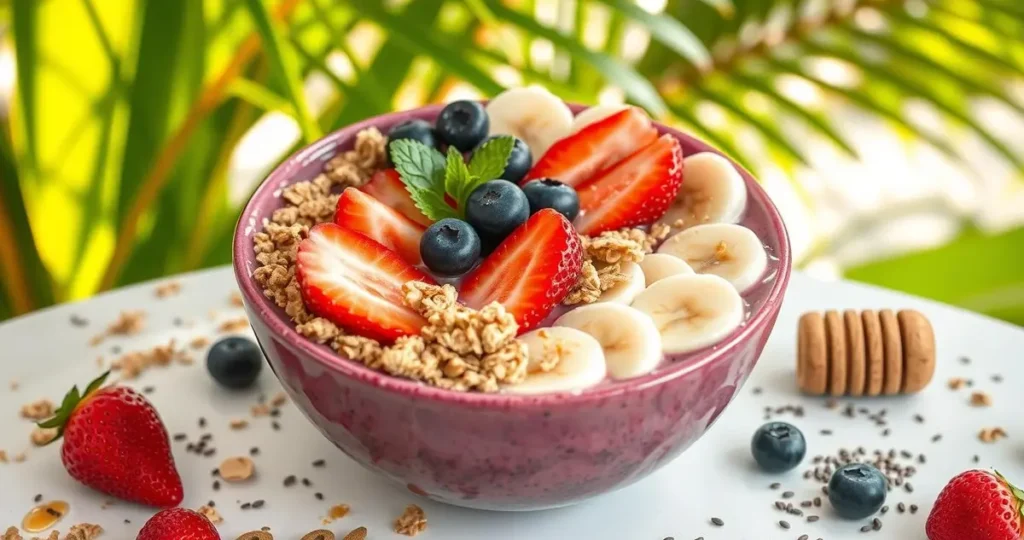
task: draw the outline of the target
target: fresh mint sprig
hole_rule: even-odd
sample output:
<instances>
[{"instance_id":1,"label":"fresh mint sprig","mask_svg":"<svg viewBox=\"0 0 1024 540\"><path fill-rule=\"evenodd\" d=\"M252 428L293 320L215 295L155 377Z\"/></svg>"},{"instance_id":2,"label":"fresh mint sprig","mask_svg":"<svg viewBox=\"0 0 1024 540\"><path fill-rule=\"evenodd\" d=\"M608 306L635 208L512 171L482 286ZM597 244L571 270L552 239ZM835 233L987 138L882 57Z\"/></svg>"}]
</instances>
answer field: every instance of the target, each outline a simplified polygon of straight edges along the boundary
<instances>
[{"instance_id":1,"label":"fresh mint sprig","mask_svg":"<svg viewBox=\"0 0 1024 540\"><path fill-rule=\"evenodd\" d=\"M504 171L512 152L515 140L510 136L498 136L487 141L478 148L467 165L456 148L449 147L447 156L419 141L404 139L394 140L388 145L391 157L399 176L417 207L428 218L434 221L450 217L464 217L466 202L470 194L482 184L498 178ZM446 201L446 196L456 204L454 208Z\"/></svg>"}]
</instances>

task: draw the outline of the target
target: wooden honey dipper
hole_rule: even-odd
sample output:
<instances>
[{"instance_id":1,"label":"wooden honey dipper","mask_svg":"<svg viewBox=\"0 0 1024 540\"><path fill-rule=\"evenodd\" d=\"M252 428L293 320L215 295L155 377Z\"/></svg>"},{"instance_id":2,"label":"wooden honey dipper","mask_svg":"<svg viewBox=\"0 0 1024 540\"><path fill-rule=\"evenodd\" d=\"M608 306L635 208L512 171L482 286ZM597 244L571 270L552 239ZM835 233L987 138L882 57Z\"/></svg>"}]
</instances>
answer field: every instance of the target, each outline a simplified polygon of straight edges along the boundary
<instances>
[{"instance_id":1,"label":"wooden honey dipper","mask_svg":"<svg viewBox=\"0 0 1024 540\"><path fill-rule=\"evenodd\" d=\"M817 312L807 312L799 319L798 334L797 379L799 388L807 394L841 396L873 396L917 393L928 385L934 374L936 357L934 334L930 323L925 316L915 310L902 310L894 314L892 310L884 309L879 311L867 310L858 312L854 310Z\"/></svg>"}]
</instances>

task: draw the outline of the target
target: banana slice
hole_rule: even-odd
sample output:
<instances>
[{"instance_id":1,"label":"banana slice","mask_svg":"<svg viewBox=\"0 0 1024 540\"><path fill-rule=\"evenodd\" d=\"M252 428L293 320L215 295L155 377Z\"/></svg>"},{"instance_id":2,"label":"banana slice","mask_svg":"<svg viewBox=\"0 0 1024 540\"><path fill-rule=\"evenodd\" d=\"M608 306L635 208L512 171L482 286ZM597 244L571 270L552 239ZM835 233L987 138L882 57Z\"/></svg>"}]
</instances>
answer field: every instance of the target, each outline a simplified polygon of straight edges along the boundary
<instances>
[{"instance_id":1,"label":"banana slice","mask_svg":"<svg viewBox=\"0 0 1024 540\"><path fill-rule=\"evenodd\" d=\"M573 309L557 319L553 325L575 328L593 336L601 345L609 374L616 379L624 379L648 373L656 368L663 358L659 333L651 318L631 307L617 303L606 302L590 304Z\"/></svg>"},{"instance_id":2,"label":"banana slice","mask_svg":"<svg viewBox=\"0 0 1024 540\"><path fill-rule=\"evenodd\" d=\"M552 327L538 329L525 333L518 338L526 344L529 356L528 375L522 383L504 386L503 390L509 393L522 394L536 394L554 392L579 391L603 382L607 370L603 351L599 342L589 334L571 327ZM540 371L539 364L553 357L557 358L558 362L552 371Z\"/></svg>"},{"instance_id":3,"label":"banana slice","mask_svg":"<svg viewBox=\"0 0 1024 540\"><path fill-rule=\"evenodd\" d=\"M665 215L657 223L674 226L681 220L681 228L707 223L734 223L739 221L745 209L747 198L746 184L737 170L726 158L712 152L703 152L686 157L683 162L684 180L676 198Z\"/></svg>"},{"instance_id":4,"label":"banana slice","mask_svg":"<svg viewBox=\"0 0 1024 540\"><path fill-rule=\"evenodd\" d=\"M761 242L753 231L740 225L720 223L693 226L666 239L658 249L657 253L673 255L682 259L698 274L713 274L724 278L733 284L740 293L757 283L767 267L767 255Z\"/></svg>"},{"instance_id":5,"label":"banana slice","mask_svg":"<svg viewBox=\"0 0 1024 540\"><path fill-rule=\"evenodd\" d=\"M535 163L544 154L551 145L569 134L573 118L572 112L562 100L543 87L537 85L506 90L487 103L486 109L489 119L489 135L507 134L516 136L525 142L529 148Z\"/></svg>"},{"instance_id":6,"label":"banana slice","mask_svg":"<svg viewBox=\"0 0 1024 540\"><path fill-rule=\"evenodd\" d=\"M673 275L682 274L694 274L693 269L683 260L673 255L656 253L646 254L639 264L645 277L645 285L649 286L662 279Z\"/></svg>"},{"instance_id":7,"label":"banana slice","mask_svg":"<svg viewBox=\"0 0 1024 540\"><path fill-rule=\"evenodd\" d=\"M602 293L596 302L614 302L629 305L633 300L645 287L645 275L639 264L627 261L619 262L621 272L628 278Z\"/></svg>"},{"instance_id":8,"label":"banana slice","mask_svg":"<svg viewBox=\"0 0 1024 540\"><path fill-rule=\"evenodd\" d=\"M575 133L587 126L608 117L629 107L628 105L622 104L604 104L592 106L578 113L573 120L571 126L570 133Z\"/></svg>"},{"instance_id":9,"label":"banana slice","mask_svg":"<svg viewBox=\"0 0 1024 540\"><path fill-rule=\"evenodd\" d=\"M741 324L744 317L743 299L729 282L717 275L677 275L664 278L648 288L635 299L632 305L635 309L648 315L654 322L661 335L661 343L665 354L674 354L690 352L713 344L721 340Z\"/></svg>"}]
</instances>

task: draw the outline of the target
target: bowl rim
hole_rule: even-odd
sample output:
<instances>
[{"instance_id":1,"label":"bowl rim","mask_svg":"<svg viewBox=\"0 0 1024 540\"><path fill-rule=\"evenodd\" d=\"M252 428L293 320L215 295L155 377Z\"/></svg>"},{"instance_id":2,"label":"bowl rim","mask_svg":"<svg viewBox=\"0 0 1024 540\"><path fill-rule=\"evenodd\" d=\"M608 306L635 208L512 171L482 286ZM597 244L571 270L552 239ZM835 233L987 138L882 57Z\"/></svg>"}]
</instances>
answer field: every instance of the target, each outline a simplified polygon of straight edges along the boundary
<instances>
[{"instance_id":1,"label":"bowl rim","mask_svg":"<svg viewBox=\"0 0 1024 540\"><path fill-rule=\"evenodd\" d=\"M588 404L608 398L640 392L688 375L707 365L724 361L742 344L772 324L773 314L778 312L791 275L791 253L789 236L778 209L749 172L723 153L700 140L675 128L655 122L660 131L685 141L702 152L713 152L726 158L743 177L749 197L765 208L769 227L780 238L776 254L780 267L774 283L760 309L751 315L746 324L712 349L707 349L683 363L649 374L582 391L527 395L504 393L467 392L444 389L380 372L343 356L300 335L293 325L263 293L247 270L246 259L253 262L252 239L258 222L261 230L263 216L258 220L253 217L254 211L271 207L267 200L277 198L278 186L288 185L296 173L308 163L334 151L339 141L355 136L359 131L396 120L434 115L446 104L441 103L371 117L328 134L291 154L271 171L254 191L241 212L233 236L232 266L239 288L251 310L271 332L288 345L313 359L325 369L378 389L414 398L487 409L525 408L536 407L546 408ZM567 102L574 114L589 106ZM239 257L247 249L250 257Z\"/></svg>"}]
</instances>

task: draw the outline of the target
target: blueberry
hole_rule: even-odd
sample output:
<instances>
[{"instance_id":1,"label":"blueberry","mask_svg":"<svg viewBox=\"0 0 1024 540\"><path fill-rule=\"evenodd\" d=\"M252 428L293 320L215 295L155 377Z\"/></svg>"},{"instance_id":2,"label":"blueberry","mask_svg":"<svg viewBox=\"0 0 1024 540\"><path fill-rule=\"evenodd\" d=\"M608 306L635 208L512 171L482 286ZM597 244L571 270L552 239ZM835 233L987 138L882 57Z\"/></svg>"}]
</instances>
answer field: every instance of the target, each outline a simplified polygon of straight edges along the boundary
<instances>
[{"instance_id":1,"label":"blueberry","mask_svg":"<svg viewBox=\"0 0 1024 540\"><path fill-rule=\"evenodd\" d=\"M515 184L506 180L492 180L483 184L472 192L468 198L465 209L467 221L475 228L484 245L492 249L513 231L527 220L530 214L529 201L521 189Z\"/></svg>"},{"instance_id":2,"label":"blueberry","mask_svg":"<svg viewBox=\"0 0 1024 540\"><path fill-rule=\"evenodd\" d=\"M784 472L795 468L804 458L806 451L806 444L803 434L795 426L782 422L769 422L760 427L755 433L751 442L751 449L754 459L763 470L775 473Z\"/></svg>"},{"instance_id":3,"label":"blueberry","mask_svg":"<svg viewBox=\"0 0 1024 540\"><path fill-rule=\"evenodd\" d=\"M453 101L445 106L440 113L436 121L436 132L444 141L463 152L467 152L479 144L487 135L489 128L489 118L483 106L479 102L468 100Z\"/></svg>"},{"instance_id":4,"label":"blueberry","mask_svg":"<svg viewBox=\"0 0 1024 540\"><path fill-rule=\"evenodd\" d=\"M861 519L872 515L880 509L885 502L887 490L887 481L884 475L876 468L870 465L862 463L851 463L840 468L833 473L828 485L828 496L833 507L840 516L849 519Z\"/></svg>"},{"instance_id":5,"label":"blueberry","mask_svg":"<svg viewBox=\"0 0 1024 540\"><path fill-rule=\"evenodd\" d=\"M543 179L536 181L532 181L524 185L522 189L529 202L531 215L544 208L551 208L559 212L571 222L579 214L579 198L574 188L554 179Z\"/></svg>"},{"instance_id":6,"label":"blueberry","mask_svg":"<svg viewBox=\"0 0 1024 540\"><path fill-rule=\"evenodd\" d=\"M514 141L513 147L505 169L499 177L500 179L504 179L517 184L523 179L532 167L532 154L526 143L517 137L513 137ZM484 142L498 136L488 137Z\"/></svg>"},{"instance_id":7,"label":"blueberry","mask_svg":"<svg viewBox=\"0 0 1024 540\"><path fill-rule=\"evenodd\" d=\"M263 355L258 345L249 339L240 337L227 337L216 342L210 349L207 355L207 368L212 377L222 386L233 389L243 389L252 385L258 377L263 365Z\"/></svg>"},{"instance_id":8,"label":"blueberry","mask_svg":"<svg viewBox=\"0 0 1024 540\"><path fill-rule=\"evenodd\" d=\"M423 120L414 119L403 122L392 127L387 134L389 142L401 139L408 139L418 141L431 148L435 147L436 141L434 130L430 123Z\"/></svg>"},{"instance_id":9,"label":"blueberry","mask_svg":"<svg viewBox=\"0 0 1024 540\"><path fill-rule=\"evenodd\" d=\"M481 242L477 233L469 223L455 218L445 218L434 223L427 229L421 238L420 245L421 258L431 271L443 276L455 276L466 272L471 269L481 254Z\"/></svg>"}]
</instances>

